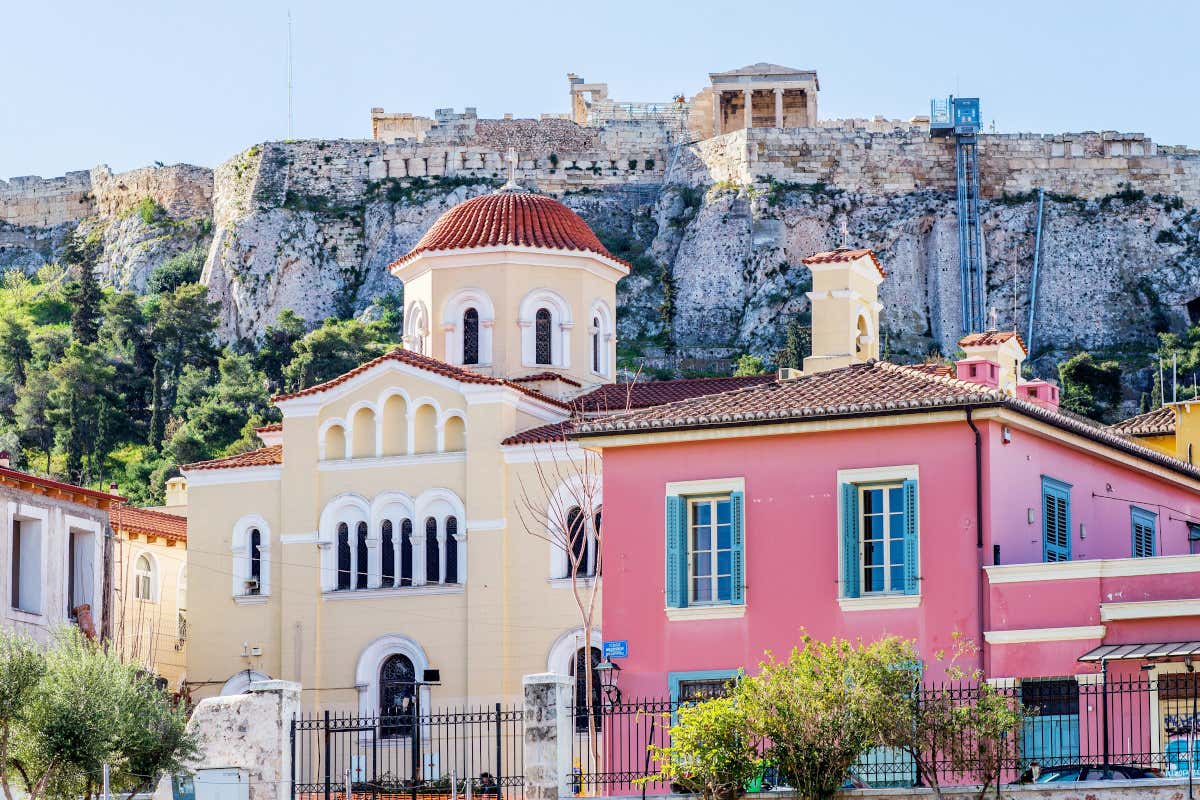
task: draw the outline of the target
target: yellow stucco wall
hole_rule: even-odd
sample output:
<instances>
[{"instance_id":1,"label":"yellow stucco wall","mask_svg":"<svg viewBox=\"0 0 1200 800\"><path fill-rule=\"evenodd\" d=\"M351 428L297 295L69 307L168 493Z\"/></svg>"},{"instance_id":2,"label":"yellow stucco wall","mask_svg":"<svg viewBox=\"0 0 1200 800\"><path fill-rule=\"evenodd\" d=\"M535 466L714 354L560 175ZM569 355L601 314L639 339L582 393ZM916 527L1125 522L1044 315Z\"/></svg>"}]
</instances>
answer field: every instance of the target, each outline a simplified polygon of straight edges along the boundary
<instances>
[{"instance_id":1,"label":"yellow stucco wall","mask_svg":"<svg viewBox=\"0 0 1200 800\"><path fill-rule=\"evenodd\" d=\"M186 542L129 533L117 527L115 531L113 588L114 618L113 637L120 652L128 659L166 679L171 690L177 689L186 672L189 632L187 624L180 625L181 611L187 615L187 574L188 556ZM137 598L135 590L136 568L141 555L146 555L151 565L150 599Z\"/></svg>"}]
</instances>

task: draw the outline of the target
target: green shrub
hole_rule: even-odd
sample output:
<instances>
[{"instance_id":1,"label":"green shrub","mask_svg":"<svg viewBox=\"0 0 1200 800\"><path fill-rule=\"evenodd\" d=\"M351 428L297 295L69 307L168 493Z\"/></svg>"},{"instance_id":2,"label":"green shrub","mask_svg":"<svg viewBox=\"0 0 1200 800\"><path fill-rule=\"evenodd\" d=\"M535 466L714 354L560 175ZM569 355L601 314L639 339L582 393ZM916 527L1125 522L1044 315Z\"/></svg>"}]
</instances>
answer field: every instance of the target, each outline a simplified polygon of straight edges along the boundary
<instances>
[{"instance_id":1,"label":"green shrub","mask_svg":"<svg viewBox=\"0 0 1200 800\"><path fill-rule=\"evenodd\" d=\"M752 735L745 710L734 695L683 706L677 710L677 721L670 729L670 745L666 747L652 745L648 748L659 770L655 775L639 780L643 783L660 780L676 784L688 791L701 793L703 797L715 800L739 797L749 782L759 773L761 766L757 739Z\"/></svg>"},{"instance_id":2,"label":"green shrub","mask_svg":"<svg viewBox=\"0 0 1200 800\"><path fill-rule=\"evenodd\" d=\"M628 164L628 170L633 171L637 169L638 162L637 159L629 159Z\"/></svg>"},{"instance_id":3,"label":"green shrub","mask_svg":"<svg viewBox=\"0 0 1200 800\"><path fill-rule=\"evenodd\" d=\"M147 280L146 290L148 294L172 293L179 285L199 282L207 253L205 248L198 245L191 249L173 256L162 263L151 272Z\"/></svg>"},{"instance_id":4,"label":"green shrub","mask_svg":"<svg viewBox=\"0 0 1200 800\"><path fill-rule=\"evenodd\" d=\"M167 217L167 211L151 197L144 197L135 207L135 212L144 224L149 225L154 225L164 221Z\"/></svg>"}]
</instances>

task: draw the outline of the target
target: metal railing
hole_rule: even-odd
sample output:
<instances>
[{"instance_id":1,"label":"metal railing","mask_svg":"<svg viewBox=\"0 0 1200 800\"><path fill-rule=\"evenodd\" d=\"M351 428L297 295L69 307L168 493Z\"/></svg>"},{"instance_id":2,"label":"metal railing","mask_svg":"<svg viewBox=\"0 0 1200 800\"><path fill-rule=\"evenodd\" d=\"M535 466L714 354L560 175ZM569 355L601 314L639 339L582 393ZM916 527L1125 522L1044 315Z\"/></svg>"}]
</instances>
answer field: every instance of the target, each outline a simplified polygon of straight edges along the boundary
<instances>
[{"instance_id":1,"label":"metal railing","mask_svg":"<svg viewBox=\"0 0 1200 800\"><path fill-rule=\"evenodd\" d=\"M295 717L291 727L292 800L344 800L348 782L352 796L385 800L486 796L500 799L523 797L523 707L497 705L365 716L330 712Z\"/></svg>"},{"instance_id":2,"label":"metal railing","mask_svg":"<svg viewBox=\"0 0 1200 800\"><path fill-rule=\"evenodd\" d=\"M1024 720L997 742L980 742L964 737L951 742L956 753L921 751L920 765L910 752L883 743L863 754L847 779L877 788L928 785L933 777L942 785L978 783L980 774L998 772L1001 784L1030 778L1033 772L1071 765L1140 767L1170 777L1200 776L1200 673L1173 673L1156 677L1110 678L1102 682L1080 682L1076 678L1032 679L995 689L1015 709L1023 710ZM577 795L637 795L669 791L671 787L660 781L637 782L658 772L647 746L666 746L670 741L670 728L679 703L668 698L640 698L605 707L594 741L587 731L586 709L573 709L572 790ZM969 707L979 696L979 683L956 682L925 685L915 706L917 715L937 702ZM936 775L922 774L921 764Z\"/></svg>"}]
</instances>

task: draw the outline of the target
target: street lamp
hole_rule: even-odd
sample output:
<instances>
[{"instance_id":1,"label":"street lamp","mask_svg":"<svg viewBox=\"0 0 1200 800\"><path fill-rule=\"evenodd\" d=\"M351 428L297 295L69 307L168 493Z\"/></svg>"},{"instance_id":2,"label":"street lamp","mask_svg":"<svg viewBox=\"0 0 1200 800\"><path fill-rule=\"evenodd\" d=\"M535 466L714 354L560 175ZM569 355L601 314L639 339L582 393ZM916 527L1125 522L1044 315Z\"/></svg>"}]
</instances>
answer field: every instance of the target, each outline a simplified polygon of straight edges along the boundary
<instances>
[{"instance_id":1,"label":"street lamp","mask_svg":"<svg viewBox=\"0 0 1200 800\"><path fill-rule=\"evenodd\" d=\"M600 687L606 706L610 711L621 699L621 692L617 685L621 667L608 659L596 665L594 669L596 675L600 681Z\"/></svg>"}]
</instances>

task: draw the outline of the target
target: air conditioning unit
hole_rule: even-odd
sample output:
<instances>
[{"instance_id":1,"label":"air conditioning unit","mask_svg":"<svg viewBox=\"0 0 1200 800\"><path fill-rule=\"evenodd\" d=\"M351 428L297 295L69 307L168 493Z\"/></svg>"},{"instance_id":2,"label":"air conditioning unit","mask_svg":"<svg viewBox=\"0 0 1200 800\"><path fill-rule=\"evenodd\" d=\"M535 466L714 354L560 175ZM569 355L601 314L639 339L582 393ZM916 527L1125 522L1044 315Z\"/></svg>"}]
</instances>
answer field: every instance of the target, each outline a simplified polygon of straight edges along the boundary
<instances>
[{"instance_id":1,"label":"air conditioning unit","mask_svg":"<svg viewBox=\"0 0 1200 800\"><path fill-rule=\"evenodd\" d=\"M247 594L258 594L260 589L260 582L258 578L250 578L245 581L244 586Z\"/></svg>"}]
</instances>

